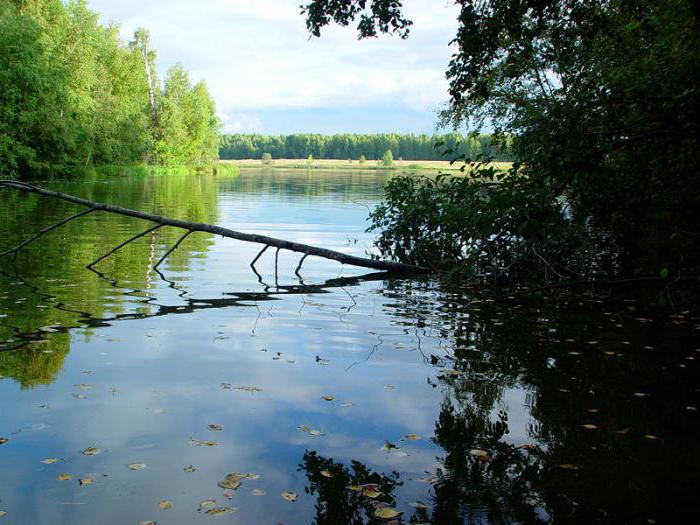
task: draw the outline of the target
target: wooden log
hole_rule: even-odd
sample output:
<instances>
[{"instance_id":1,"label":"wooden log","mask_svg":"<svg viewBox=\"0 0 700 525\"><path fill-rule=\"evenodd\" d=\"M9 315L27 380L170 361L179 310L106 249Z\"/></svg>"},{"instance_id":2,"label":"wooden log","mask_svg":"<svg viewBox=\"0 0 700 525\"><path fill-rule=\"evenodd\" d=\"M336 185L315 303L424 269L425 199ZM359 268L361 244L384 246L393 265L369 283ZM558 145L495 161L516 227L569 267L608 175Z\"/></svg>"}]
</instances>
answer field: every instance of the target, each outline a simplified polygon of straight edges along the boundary
<instances>
[{"instance_id":1,"label":"wooden log","mask_svg":"<svg viewBox=\"0 0 700 525\"><path fill-rule=\"evenodd\" d=\"M261 244L276 248L337 261L344 264L385 271L407 273L426 273L430 271L428 268L397 262L353 256L332 250L257 234L240 232L219 226L202 223L197 223L164 217L153 214L121 207L104 203L95 202L71 195L38 187L24 182L8 180L0 180L0 187L38 194L42 196L59 199L86 207L94 211L102 211L145 220L164 226L170 226L194 232L205 232L241 241Z\"/></svg>"}]
</instances>

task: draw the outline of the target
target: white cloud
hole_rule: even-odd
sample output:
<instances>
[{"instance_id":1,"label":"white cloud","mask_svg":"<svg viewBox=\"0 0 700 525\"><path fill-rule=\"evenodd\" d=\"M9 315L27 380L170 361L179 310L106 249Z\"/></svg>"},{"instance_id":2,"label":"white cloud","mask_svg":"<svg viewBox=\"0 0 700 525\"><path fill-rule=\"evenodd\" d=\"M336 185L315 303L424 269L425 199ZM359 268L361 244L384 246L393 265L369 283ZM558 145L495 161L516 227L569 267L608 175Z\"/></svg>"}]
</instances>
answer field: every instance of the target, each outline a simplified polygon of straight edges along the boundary
<instances>
[{"instance_id":1,"label":"white cloud","mask_svg":"<svg viewBox=\"0 0 700 525\"><path fill-rule=\"evenodd\" d=\"M393 36L358 42L353 28L326 27L320 39L309 39L297 0L209 0L203 3L184 0L121 0L92 0L91 7L102 14L102 20L118 22L126 39L140 26L148 27L158 53L160 74L177 61L182 62L195 79L205 79L224 118L225 130L255 131L261 125L252 114L257 110L285 110L289 109L398 107L414 111L432 111L447 99L447 87L444 74L451 52L448 46L456 31L456 7L449 2L430 0L411 0L406 7L406 14L415 21L408 41Z\"/></svg>"}]
</instances>

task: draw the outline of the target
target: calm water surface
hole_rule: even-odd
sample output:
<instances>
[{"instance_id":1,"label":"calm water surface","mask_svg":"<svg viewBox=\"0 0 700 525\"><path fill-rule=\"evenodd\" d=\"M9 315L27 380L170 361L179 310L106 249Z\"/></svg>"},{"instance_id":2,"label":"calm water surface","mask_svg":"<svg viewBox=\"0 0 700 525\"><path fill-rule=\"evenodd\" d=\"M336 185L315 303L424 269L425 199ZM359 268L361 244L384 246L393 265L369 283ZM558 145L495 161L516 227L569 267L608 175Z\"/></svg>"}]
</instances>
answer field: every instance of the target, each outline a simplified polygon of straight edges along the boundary
<instances>
[{"instance_id":1,"label":"calm water surface","mask_svg":"<svg viewBox=\"0 0 700 525\"><path fill-rule=\"evenodd\" d=\"M190 524L194 523L303 524L389 523L373 516L382 505L398 510L400 523L692 523L697 519L696 502L700 481L698 400L699 321L692 310L654 316L632 297L603 301L597 298L547 306L533 301L493 303L443 289L436 281L375 278L357 280L364 271L309 257L302 269L303 287L293 272L299 257L281 251L277 273L272 249L258 263L259 278L247 266L261 247L199 233L191 235L156 273L151 267L182 233L166 227L135 242L89 271L84 266L148 225L134 219L93 213L46 236L0 266L0 515L1 524ZM367 209L378 202L385 174L249 171L232 180L205 176L99 180L76 183L50 183L51 187L88 198L193 221L207 222L363 255L372 242L365 232ZM43 226L76 212L77 207L4 191L0 196L0 248L15 244ZM226 516L205 513L213 508L237 509ZM230 473L250 474L229 478L228 490L218 485Z\"/></svg>"}]
</instances>

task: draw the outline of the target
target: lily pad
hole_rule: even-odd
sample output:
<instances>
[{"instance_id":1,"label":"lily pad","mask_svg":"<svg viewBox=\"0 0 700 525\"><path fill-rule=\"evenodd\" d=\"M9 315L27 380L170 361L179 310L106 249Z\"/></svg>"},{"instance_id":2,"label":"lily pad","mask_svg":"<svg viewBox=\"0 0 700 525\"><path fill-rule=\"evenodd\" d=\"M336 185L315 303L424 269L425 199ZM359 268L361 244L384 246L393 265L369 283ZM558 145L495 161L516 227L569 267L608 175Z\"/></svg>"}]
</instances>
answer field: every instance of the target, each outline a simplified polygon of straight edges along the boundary
<instances>
[{"instance_id":1,"label":"lily pad","mask_svg":"<svg viewBox=\"0 0 700 525\"><path fill-rule=\"evenodd\" d=\"M0 438L0 445L2 445L8 442L10 440L7 438Z\"/></svg>"},{"instance_id":2,"label":"lily pad","mask_svg":"<svg viewBox=\"0 0 700 525\"><path fill-rule=\"evenodd\" d=\"M322 397L322 399L326 401L333 401L335 399L334 396L330 395L327 395Z\"/></svg>"},{"instance_id":3,"label":"lily pad","mask_svg":"<svg viewBox=\"0 0 700 525\"><path fill-rule=\"evenodd\" d=\"M88 447L80 452L81 454L89 456L93 456L98 454L102 451L98 448L94 447L90 446L92 447Z\"/></svg>"},{"instance_id":4,"label":"lily pad","mask_svg":"<svg viewBox=\"0 0 700 525\"><path fill-rule=\"evenodd\" d=\"M41 463L48 465L50 465L58 463L62 461L63 461L63 459L53 457L55 458L47 458L43 460L41 460Z\"/></svg>"},{"instance_id":5,"label":"lily pad","mask_svg":"<svg viewBox=\"0 0 700 525\"><path fill-rule=\"evenodd\" d=\"M86 477L88 478L82 478L78 481L81 486L86 485L90 485L94 483L94 479L92 478Z\"/></svg>"},{"instance_id":6,"label":"lily pad","mask_svg":"<svg viewBox=\"0 0 700 525\"><path fill-rule=\"evenodd\" d=\"M172 502L167 500L164 500L159 503L159 508L163 510L169 510L173 508L173 504Z\"/></svg>"},{"instance_id":7,"label":"lily pad","mask_svg":"<svg viewBox=\"0 0 700 525\"><path fill-rule=\"evenodd\" d=\"M70 474L67 474L61 473L57 475L57 480L62 481L66 481L71 479L74 477Z\"/></svg>"},{"instance_id":8,"label":"lily pad","mask_svg":"<svg viewBox=\"0 0 700 525\"><path fill-rule=\"evenodd\" d=\"M182 469L187 473L192 473L196 471L196 469L194 466L190 465Z\"/></svg>"}]
</instances>

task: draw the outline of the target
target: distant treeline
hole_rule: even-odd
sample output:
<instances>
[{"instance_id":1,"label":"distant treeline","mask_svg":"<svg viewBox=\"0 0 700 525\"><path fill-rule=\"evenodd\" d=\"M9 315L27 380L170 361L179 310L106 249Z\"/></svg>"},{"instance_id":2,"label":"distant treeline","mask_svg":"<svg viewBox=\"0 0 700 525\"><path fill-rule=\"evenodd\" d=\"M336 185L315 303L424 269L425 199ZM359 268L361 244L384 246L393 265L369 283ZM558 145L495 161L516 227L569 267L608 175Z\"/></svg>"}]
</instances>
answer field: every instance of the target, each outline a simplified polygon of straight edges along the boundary
<instances>
[{"instance_id":1,"label":"distant treeline","mask_svg":"<svg viewBox=\"0 0 700 525\"><path fill-rule=\"evenodd\" d=\"M147 30L138 29L129 43L121 40L117 25L100 25L98 14L89 9L85 0L0 0L0 176L30 177L45 174L73 174L90 165L147 163L163 165L200 165L211 163L218 155L219 125L213 100L202 82L193 84L185 70L179 65L170 69L163 82L157 77L155 65L156 53L151 49Z\"/></svg>"},{"instance_id":2,"label":"distant treeline","mask_svg":"<svg viewBox=\"0 0 700 525\"><path fill-rule=\"evenodd\" d=\"M271 154L272 158L302 159L311 155L316 159L359 159L362 155L368 160L380 160L389 149L395 159L412 160L441 160L450 159L462 154L473 159L488 157L498 161L514 161L512 154L507 146L498 146L491 135L482 135L474 137L453 133L443 135L410 134L339 134L333 135L311 134L296 134L275 136L252 134L234 134L222 136L219 154L221 159L259 159L266 153Z\"/></svg>"}]
</instances>

